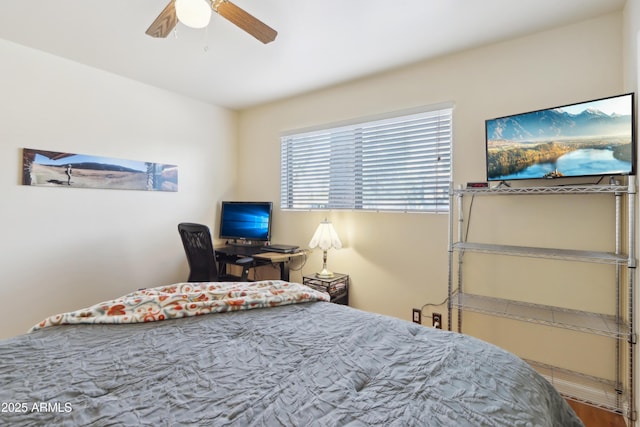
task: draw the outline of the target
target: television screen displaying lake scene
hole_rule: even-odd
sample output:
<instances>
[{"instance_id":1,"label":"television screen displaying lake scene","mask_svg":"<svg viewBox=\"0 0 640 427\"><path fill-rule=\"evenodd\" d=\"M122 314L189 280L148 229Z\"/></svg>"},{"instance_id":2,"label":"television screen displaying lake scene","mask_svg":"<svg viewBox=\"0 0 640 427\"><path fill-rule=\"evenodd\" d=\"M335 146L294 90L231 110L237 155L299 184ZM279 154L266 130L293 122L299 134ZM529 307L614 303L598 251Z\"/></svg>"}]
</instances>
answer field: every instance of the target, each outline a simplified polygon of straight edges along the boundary
<instances>
[{"instance_id":1,"label":"television screen displaying lake scene","mask_svg":"<svg viewBox=\"0 0 640 427\"><path fill-rule=\"evenodd\" d=\"M635 151L634 126L634 94L623 95L487 120L486 129L487 180L491 181L586 176L624 175L634 173L634 155Z\"/></svg>"}]
</instances>

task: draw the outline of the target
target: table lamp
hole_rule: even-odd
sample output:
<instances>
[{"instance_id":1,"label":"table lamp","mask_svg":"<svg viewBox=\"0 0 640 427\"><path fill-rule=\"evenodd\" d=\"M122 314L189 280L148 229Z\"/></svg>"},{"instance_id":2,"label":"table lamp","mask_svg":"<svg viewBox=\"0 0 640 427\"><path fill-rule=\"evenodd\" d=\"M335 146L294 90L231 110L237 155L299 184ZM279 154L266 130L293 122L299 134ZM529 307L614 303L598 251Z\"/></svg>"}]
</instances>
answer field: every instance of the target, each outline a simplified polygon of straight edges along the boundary
<instances>
[{"instance_id":1,"label":"table lamp","mask_svg":"<svg viewBox=\"0 0 640 427\"><path fill-rule=\"evenodd\" d=\"M320 223L313 236L309 244L311 249L318 247L323 250L323 268L321 272L316 273L317 278L330 278L334 277L334 273L327 270L327 251L332 248L338 249L342 248L342 244L331 222L326 219Z\"/></svg>"}]
</instances>

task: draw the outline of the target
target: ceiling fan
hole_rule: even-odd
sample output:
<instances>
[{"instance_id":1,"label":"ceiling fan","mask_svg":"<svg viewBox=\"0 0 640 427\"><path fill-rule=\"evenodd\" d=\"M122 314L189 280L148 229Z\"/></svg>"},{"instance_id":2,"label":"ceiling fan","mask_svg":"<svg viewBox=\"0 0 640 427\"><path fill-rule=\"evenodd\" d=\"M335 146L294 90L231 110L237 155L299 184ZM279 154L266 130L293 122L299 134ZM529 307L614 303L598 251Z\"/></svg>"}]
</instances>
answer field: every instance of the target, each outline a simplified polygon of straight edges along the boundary
<instances>
[{"instance_id":1,"label":"ceiling fan","mask_svg":"<svg viewBox=\"0 0 640 427\"><path fill-rule=\"evenodd\" d=\"M158 38L164 38L168 36L177 24L179 20L186 25L196 28L205 27L209 22L211 9L263 43L267 44L275 39L277 35L276 31L244 10L228 0L171 0L165 8L146 31L147 35ZM195 6L192 16L188 14L192 10L185 10ZM193 24L187 21L194 18Z\"/></svg>"}]
</instances>

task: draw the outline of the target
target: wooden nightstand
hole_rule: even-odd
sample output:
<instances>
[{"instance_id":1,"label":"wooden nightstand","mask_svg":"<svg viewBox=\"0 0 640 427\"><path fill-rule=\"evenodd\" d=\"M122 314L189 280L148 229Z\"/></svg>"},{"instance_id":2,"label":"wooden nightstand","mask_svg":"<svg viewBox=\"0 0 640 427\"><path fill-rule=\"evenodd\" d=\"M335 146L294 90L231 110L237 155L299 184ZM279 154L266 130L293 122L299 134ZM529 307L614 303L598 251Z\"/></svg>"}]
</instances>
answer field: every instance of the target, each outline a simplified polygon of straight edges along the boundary
<instances>
[{"instance_id":1,"label":"wooden nightstand","mask_svg":"<svg viewBox=\"0 0 640 427\"><path fill-rule=\"evenodd\" d=\"M303 276L303 284L319 291L328 293L330 296L330 301L338 304L349 305L349 275L346 274L334 273L334 277L330 278L318 278L315 274L311 275Z\"/></svg>"}]
</instances>

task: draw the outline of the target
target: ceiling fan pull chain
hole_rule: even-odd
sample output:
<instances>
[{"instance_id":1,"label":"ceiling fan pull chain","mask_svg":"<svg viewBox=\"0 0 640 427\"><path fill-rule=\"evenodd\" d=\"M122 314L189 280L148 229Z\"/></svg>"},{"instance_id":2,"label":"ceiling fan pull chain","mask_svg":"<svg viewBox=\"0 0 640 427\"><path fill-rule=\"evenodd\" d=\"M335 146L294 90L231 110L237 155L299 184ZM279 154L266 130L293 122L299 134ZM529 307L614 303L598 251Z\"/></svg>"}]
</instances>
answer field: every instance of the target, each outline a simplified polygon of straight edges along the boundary
<instances>
[{"instance_id":1,"label":"ceiling fan pull chain","mask_svg":"<svg viewBox=\"0 0 640 427\"><path fill-rule=\"evenodd\" d=\"M204 42L203 52L208 53L209 49L209 29L208 25L205 29Z\"/></svg>"}]
</instances>

